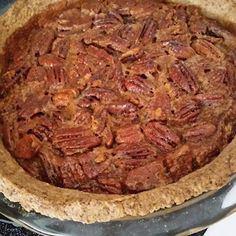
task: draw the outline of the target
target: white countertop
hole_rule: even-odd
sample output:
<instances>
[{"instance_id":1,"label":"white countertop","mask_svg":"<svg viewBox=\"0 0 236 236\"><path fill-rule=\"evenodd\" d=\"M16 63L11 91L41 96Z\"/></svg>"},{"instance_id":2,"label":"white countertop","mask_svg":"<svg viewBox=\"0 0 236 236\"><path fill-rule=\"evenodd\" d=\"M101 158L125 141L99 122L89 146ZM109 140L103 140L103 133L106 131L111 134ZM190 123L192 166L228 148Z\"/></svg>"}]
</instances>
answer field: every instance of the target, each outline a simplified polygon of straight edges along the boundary
<instances>
[{"instance_id":1,"label":"white countertop","mask_svg":"<svg viewBox=\"0 0 236 236\"><path fill-rule=\"evenodd\" d=\"M236 213L235 213L230 216L216 223L209 227L204 236L236 236ZM226 208L232 206L236 204L236 185L235 183L232 189L231 189L224 199L222 206L222 208Z\"/></svg>"},{"instance_id":2,"label":"white countertop","mask_svg":"<svg viewBox=\"0 0 236 236\"><path fill-rule=\"evenodd\" d=\"M236 213L234 213L234 214L220 221L209 227L204 236L235 236L236 234ZM236 199L236 196L235 197Z\"/></svg>"}]
</instances>

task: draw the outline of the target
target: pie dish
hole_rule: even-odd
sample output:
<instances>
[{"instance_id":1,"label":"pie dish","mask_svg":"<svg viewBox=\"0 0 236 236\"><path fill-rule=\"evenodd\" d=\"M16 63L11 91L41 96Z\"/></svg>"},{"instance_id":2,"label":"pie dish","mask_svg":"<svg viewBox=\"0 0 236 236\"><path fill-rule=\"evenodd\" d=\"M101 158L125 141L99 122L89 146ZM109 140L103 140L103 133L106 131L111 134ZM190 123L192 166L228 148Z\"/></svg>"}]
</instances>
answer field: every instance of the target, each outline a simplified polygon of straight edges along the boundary
<instances>
[{"instance_id":1,"label":"pie dish","mask_svg":"<svg viewBox=\"0 0 236 236\"><path fill-rule=\"evenodd\" d=\"M32 20L30 24L36 29L36 22L45 28L40 32L23 29L24 35L28 32L29 40L32 44L27 52L24 51L26 43L21 31L8 40L2 62L2 81L6 81L1 88L2 103L3 141L9 152L16 158L17 163L1 144L1 172L0 191L13 202L18 202L28 211L32 210L53 217L91 223L98 221L107 221L127 216L140 216L183 202L204 192L221 187L235 171L235 150L234 129L235 111L234 98L235 60L235 39L233 34L217 25L214 21L199 17L196 9L192 7L169 5L148 1L141 1L135 5L128 2L126 8L117 7L122 1L112 2L107 7L115 8L109 14L101 13L98 8L104 8L104 2L63 2L50 6L47 12ZM6 38L31 18L49 5L37 0L29 6L25 1L20 1L1 18L4 33L0 40L2 48L5 44ZM235 13L233 2L228 2L223 7L209 4L204 8L210 16L216 17L230 26L234 31ZM80 16L79 8L71 8L70 4L78 4L88 19L81 17L79 26L73 20L74 15ZM121 28L124 32L122 43L110 33ZM31 61L27 70L22 70L28 62L28 52L33 53L37 61ZM28 120L43 121L44 130L40 127L30 124ZM30 84L13 84L16 77L20 80L26 77ZM164 10L164 16L149 12L158 8ZM17 125L17 138L9 134ZM38 158L45 169L43 175L38 166ZM115 66L114 76L110 74L111 64ZM42 81L36 81L37 77L46 78L46 84ZM170 15L174 7L174 12L169 23L167 11ZM172 17L177 17L178 24L172 22ZM15 11L21 9L16 21ZM70 38L70 45L67 51L68 33ZM51 30L57 30L57 40ZM187 30L185 21L190 17ZM25 170L38 179L30 177ZM62 8L67 10L57 15ZM19 47L14 47L17 38ZM76 110L72 107L76 99ZM83 191L67 189L61 187L78 189ZM93 18L92 29L89 19ZM76 62L72 59L76 53ZM131 14L126 11L130 8ZM20 168L17 162L25 169ZM204 75L202 80L201 70ZM125 44L128 40L130 45Z\"/></svg>"}]
</instances>

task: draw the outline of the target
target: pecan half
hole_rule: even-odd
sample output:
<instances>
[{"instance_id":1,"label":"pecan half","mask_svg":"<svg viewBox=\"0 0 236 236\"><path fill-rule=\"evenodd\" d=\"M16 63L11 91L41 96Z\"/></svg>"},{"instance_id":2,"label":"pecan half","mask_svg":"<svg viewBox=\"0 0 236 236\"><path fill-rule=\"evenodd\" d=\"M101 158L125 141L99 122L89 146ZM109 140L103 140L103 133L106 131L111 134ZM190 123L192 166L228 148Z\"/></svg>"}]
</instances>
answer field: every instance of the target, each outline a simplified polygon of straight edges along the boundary
<instances>
[{"instance_id":1,"label":"pecan half","mask_svg":"<svg viewBox=\"0 0 236 236\"><path fill-rule=\"evenodd\" d=\"M189 26L190 32L199 35L197 34L201 35L199 34L205 34L207 30L207 26L206 21L202 19L202 17L194 15L193 14L190 18L189 22Z\"/></svg>"},{"instance_id":2,"label":"pecan half","mask_svg":"<svg viewBox=\"0 0 236 236\"><path fill-rule=\"evenodd\" d=\"M135 18L146 19L147 18L147 23L148 25L148 19L153 19L149 16L152 15L154 13L155 9L158 9L159 11L159 6L160 6L158 2L152 1L146 1L148 0L143 1L141 5L137 4L134 2L128 3L127 1L123 0L123 4L120 5L124 6L127 5L127 6L130 10L131 15L135 17Z\"/></svg>"},{"instance_id":3,"label":"pecan half","mask_svg":"<svg viewBox=\"0 0 236 236\"><path fill-rule=\"evenodd\" d=\"M57 38L53 43L52 49L52 53L55 55L60 57L64 59L67 57L70 46L70 41L66 38Z\"/></svg>"},{"instance_id":4,"label":"pecan half","mask_svg":"<svg viewBox=\"0 0 236 236\"><path fill-rule=\"evenodd\" d=\"M122 185L118 178L105 176L98 176L98 183L102 184L100 186L100 187L105 190L109 192L109 193L118 194L122 194Z\"/></svg>"},{"instance_id":5,"label":"pecan half","mask_svg":"<svg viewBox=\"0 0 236 236\"><path fill-rule=\"evenodd\" d=\"M220 50L219 48L218 48L213 44L206 40L201 39L197 39L192 45L192 46L198 54L203 55L205 57L212 58L210 59L218 60L223 59L224 55Z\"/></svg>"},{"instance_id":6,"label":"pecan half","mask_svg":"<svg viewBox=\"0 0 236 236\"><path fill-rule=\"evenodd\" d=\"M28 121L26 126L29 130L26 132L34 134L40 141L46 140L51 136L52 124L50 120L46 116L44 117L36 117L32 120L30 121L34 124L31 126Z\"/></svg>"},{"instance_id":7,"label":"pecan half","mask_svg":"<svg viewBox=\"0 0 236 236\"><path fill-rule=\"evenodd\" d=\"M187 10L185 6L177 6L175 10L176 10L176 18L181 21L186 22L187 22L188 18Z\"/></svg>"},{"instance_id":8,"label":"pecan half","mask_svg":"<svg viewBox=\"0 0 236 236\"><path fill-rule=\"evenodd\" d=\"M187 130L183 135L184 138L191 141L195 141L197 142L205 138L207 138L213 135L216 131L216 126L213 124L207 123L203 124L199 124Z\"/></svg>"},{"instance_id":9,"label":"pecan half","mask_svg":"<svg viewBox=\"0 0 236 236\"><path fill-rule=\"evenodd\" d=\"M172 130L166 126L161 124L157 122L150 122L142 128L147 139L147 140L156 146L162 151L164 152L168 152L172 150L180 143L180 139L178 135Z\"/></svg>"},{"instance_id":10,"label":"pecan half","mask_svg":"<svg viewBox=\"0 0 236 236\"><path fill-rule=\"evenodd\" d=\"M47 78L46 83L47 81L48 85L53 87L64 86L70 83L67 76L63 68L59 67L49 67L47 68L46 69Z\"/></svg>"},{"instance_id":11,"label":"pecan half","mask_svg":"<svg viewBox=\"0 0 236 236\"><path fill-rule=\"evenodd\" d=\"M128 48L131 44L126 40L121 38L118 34L119 33L114 33L109 41L105 41L105 43L107 46L107 50L111 52L113 54L125 53L128 49ZM102 43L101 41L98 43Z\"/></svg>"},{"instance_id":12,"label":"pecan half","mask_svg":"<svg viewBox=\"0 0 236 236\"><path fill-rule=\"evenodd\" d=\"M228 88L232 86L233 88L235 85L235 70L234 65L230 64L232 63L227 63L229 64L225 67L218 67L211 69L211 71L207 73L206 74L207 77L210 83L214 83L214 85L224 85L228 86Z\"/></svg>"},{"instance_id":13,"label":"pecan half","mask_svg":"<svg viewBox=\"0 0 236 236\"><path fill-rule=\"evenodd\" d=\"M17 161L24 170L28 173L35 178L39 179L39 180L43 181L47 180L47 176L45 172L44 167L43 167L41 159L38 156L37 158L27 159L17 159Z\"/></svg>"},{"instance_id":14,"label":"pecan half","mask_svg":"<svg viewBox=\"0 0 236 236\"><path fill-rule=\"evenodd\" d=\"M102 83L100 82L104 81L104 85L105 84L113 79L115 72L114 68L110 67L110 66L108 67L104 66L106 67L101 67L97 68L96 72L95 70L91 78L93 81L91 86L94 87L98 86L101 84L97 85L95 84L98 83Z\"/></svg>"},{"instance_id":15,"label":"pecan half","mask_svg":"<svg viewBox=\"0 0 236 236\"><path fill-rule=\"evenodd\" d=\"M67 155L72 155L76 153L80 153L85 151L93 147L98 146L101 142L100 138L99 138L93 134L93 132L89 129L88 129L81 127L76 127L72 128L62 128L58 129L54 132L52 140L54 145L59 148Z\"/></svg>"},{"instance_id":16,"label":"pecan half","mask_svg":"<svg viewBox=\"0 0 236 236\"><path fill-rule=\"evenodd\" d=\"M96 47L92 45L90 45L87 49L87 51L90 57L86 57L88 58L86 59L89 65L92 61L92 64L96 63L95 64L97 67L97 60L99 60L101 66L101 63L104 63L110 65L108 64L113 64L113 57L109 54L103 49ZM94 63L93 63L93 59L91 58L95 58L96 62L95 60ZM90 59L91 61L90 63Z\"/></svg>"},{"instance_id":17,"label":"pecan half","mask_svg":"<svg viewBox=\"0 0 236 236\"><path fill-rule=\"evenodd\" d=\"M44 80L46 76L46 72L44 68L40 66L33 66L29 71L27 77L27 81L42 81Z\"/></svg>"},{"instance_id":18,"label":"pecan half","mask_svg":"<svg viewBox=\"0 0 236 236\"><path fill-rule=\"evenodd\" d=\"M191 101L181 107L177 112L176 110L175 117L175 121L176 121L183 124L187 122L190 122L196 120L201 111L200 107L197 102Z\"/></svg>"},{"instance_id":19,"label":"pecan half","mask_svg":"<svg viewBox=\"0 0 236 236\"><path fill-rule=\"evenodd\" d=\"M164 162L167 168L170 173L173 180L174 181L176 181L182 177L189 173L193 170L193 155L190 148L186 145L183 145L183 146L173 152L168 154L164 159Z\"/></svg>"},{"instance_id":20,"label":"pecan half","mask_svg":"<svg viewBox=\"0 0 236 236\"><path fill-rule=\"evenodd\" d=\"M107 15L100 13L101 14L96 14L93 23L94 27L98 29L104 30L108 30L112 29L121 23L121 19L123 22L123 19L118 15L111 14Z\"/></svg>"},{"instance_id":21,"label":"pecan half","mask_svg":"<svg viewBox=\"0 0 236 236\"><path fill-rule=\"evenodd\" d=\"M54 94L52 98L52 101L55 106L60 107L64 107L69 105L76 96L76 91L73 89L66 89L59 91Z\"/></svg>"},{"instance_id":22,"label":"pecan half","mask_svg":"<svg viewBox=\"0 0 236 236\"><path fill-rule=\"evenodd\" d=\"M18 125L17 130L20 136L24 136L26 133L35 135L40 141L47 140L47 139L50 135L50 134L52 127L52 122L47 115L38 114L30 119L25 120L25 119L18 121Z\"/></svg>"},{"instance_id":23,"label":"pecan half","mask_svg":"<svg viewBox=\"0 0 236 236\"><path fill-rule=\"evenodd\" d=\"M39 140L33 135L29 134L24 136L20 139L17 141L16 145L15 154L17 158L25 159L29 159L33 157L37 154L38 151L41 146L41 144Z\"/></svg>"},{"instance_id":24,"label":"pecan half","mask_svg":"<svg viewBox=\"0 0 236 236\"><path fill-rule=\"evenodd\" d=\"M154 90L154 86L151 82L141 78L137 76L135 76L126 80L125 81L125 85L128 91L136 93L140 93L142 94L150 97L153 96Z\"/></svg>"},{"instance_id":25,"label":"pecan half","mask_svg":"<svg viewBox=\"0 0 236 236\"><path fill-rule=\"evenodd\" d=\"M34 56L35 55L40 54L38 55L43 55L49 52L50 49L53 41L55 37L55 34L53 30L48 28L43 28L45 29L41 29L36 32L33 32L33 33L30 40L31 40L31 46L32 44L31 51Z\"/></svg>"},{"instance_id":26,"label":"pecan half","mask_svg":"<svg viewBox=\"0 0 236 236\"><path fill-rule=\"evenodd\" d=\"M131 64L131 65L129 69L133 72L132 73L137 75L148 74L148 75L152 73L156 72L156 66L154 62L153 58L151 58L147 56L143 56L143 57Z\"/></svg>"},{"instance_id":27,"label":"pecan half","mask_svg":"<svg viewBox=\"0 0 236 236\"><path fill-rule=\"evenodd\" d=\"M132 171L130 170L135 169L145 165L155 160L155 159L151 157L145 158L138 158L127 157L127 156L123 158L119 158L115 160L114 159L114 163L115 167L120 169L124 170L124 172L128 171Z\"/></svg>"},{"instance_id":28,"label":"pecan half","mask_svg":"<svg viewBox=\"0 0 236 236\"><path fill-rule=\"evenodd\" d=\"M198 92L199 88L196 77L190 69L186 66L184 62L178 61L177 61L171 66L170 71L170 77L173 82L179 87L188 93L192 94L196 94Z\"/></svg>"},{"instance_id":29,"label":"pecan half","mask_svg":"<svg viewBox=\"0 0 236 236\"><path fill-rule=\"evenodd\" d=\"M44 112L44 110L49 100L49 97L47 96L40 96L38 97L34 95L29 95L26 100L20 107L18 114L19 118L26 118L26 119L30 118L36 114L42 112Z\"/></svg>"},{"instance_id":30,"label":"pecan half","mask_svg":"<svg viewBox=\"0 0 236 236\"><path fill-rule=\"evenodd\" d=\"M116 133L116 142L119 143L136 143L140 142L143 138L143 134L142 133L139 125L131 125L123 127L122 127L117 130Z\"/></svg>"},{"instance_id":31,"label":"pecan half","mask_svg":"<svg viewBox=\"0 0 236 236\"><path fill-rule=\"evenodd\" d=\"M186 59L192 57L195 53L195 51L189 46L187 46L183 44L180 42L173 40L167 40L169 41L164 41L162 44L164 47L168 49L170 53L174 54L178 59Z\"/></svg>"},{"instance_id":32,"label":"pecan half","mask_svg":"<svg viewBox=\"0 0 236 236\"><path fill-rule=\"evenodd\" d=\"M119 115L128 116L137 111L137 107L133 104L129 102L123 101L118 102L120 101L116 102L114 102L109 104L107 107L108 112L115 115Z\"/></svg>"},{"instance_id":33,"label":"pecan half","mask_svg":"<svg viewBox=\"0 0 236 236\"><path fill-rule=\"evenodd\" d=\"M56 56L52 54L47 54L40 56L38 59L39 64L46 67L53 67L60 66L62 65L64 61L63 59Z\"/></svg>"},{"instance_id":34,"label":"pecan half","mask_svg":"<svg viewBox=\"0 0 236 236\"><path fill-rule=\"evenodd\" d=\"M68 156L70 157L66 157L61 167L61 174L63 182L63 186L67 188L75 188L73 189L79 188L81 184L85 182L87 179L87 178L84 173L80 164L78 157L72 156Z\"/></svg>"},{"instance_id":35,"label":"pecan half","mask_svg":"<svg viewBox=\"0 0 236 236\"><path fill-rule=\"evenodd\" d=\"M193 98L197 101L204 105L208 105L217 104L221 103L223 101L224 97L222 94L198 94Z\"/></svg>"},{"instance_id":36,"label":"pecan half","mask_svg":"<svg viewBox=\"0 0 236 236\"><path fill-rule=\"evenodd\" d=\"M91 99L86 97L81 97L83 98L80 98L78 102L78 106L82 108L90 108L92 103Z\"/></svg>"},{"instance_id":37,"label":"pecan half","mask_svg":"<svg viewBox=\"0 0 236 236\"><path fill-rule=\"evenodd\" d=\"M93 99L94 98L98 100L100 100L105 103L105 104L117 99L118 99L117 94L116 96L115 92L110 89L100 88L96 87L94 88L90 88L84 91L82 94L84 97Z\"/></svg>"},{"instance_id":38,"label":"pecan half","mask_svg":"<svg viewBox=\"0 0 236 236\"><path fill-rule=\"evenodd\" d=\"M75 116L73 120L75 123L76 124L80 126L87 125L91 124L92 119L91 114L91 112L85 108L80 108L82 109L79 109L77 113L76 112Z\"/></svg>"},{"instance_id":39,"label":"pecan half","mask_svg":"<svg viewBox=\"0 0 236 236\"><path fill-rule=\"evenodd\" d=\"M209 82L219 83L223 83L222 84L226 82L227 72L226 68L222 67L223 68L216 68L212 69L208 74L207 72L207 75Z\"/></svg>"},{"instance_id":40,"label":"pecan half","mask_svg":"<svg viewBox=\"0 0 236 236\"><path fill-rule=\"evenodd\" d=\"M146 44L147 43L150 41L152 41L155 36L157 29L157 23L154 19L150 18L146 19L144 23L143 28L140 35L140 41L141 41Z\"/></svg>"},{"instance_id":41,"label":"pecan half","mask_svg":"<svg viewBox=\"0 0 236 236\"><path fill-rule=\"evenodd\" d=\"M142 191L154 188L163 185L167 184L171 182L171 179L166 175L166 171L162 161L157 160L146 165L132 170L128 173L127 179L125 180L125 184L128 189L134 191Z\"/></svg>"},{"instance_id":42,"label":"pecan half","mask_svg":"<svg viewBox=\"0 0 236 236\"><path fill-rule=\"evenodd\" d=\"M84 172L88 177L89 178L93 178L97 176L103 172L109 167L110 161L108 160L106 160L100 163L97 163L96 160L97 155L99 155L94 152L88 152L90 153L85 153L79 156L78 158ZM105 155L105 153L101 153L103 154L99 154L101 155Z\"/></svg>"},{"instance_id":43,"label":"pecan half","mask_svg":"<svg viewBox=\"0 0 236 236\"><path fill-rule=\"evenodd\" d=\"M57 186L62 186L61 169L60 169L62 165L63 161L63 158L60 157L54 153L53 152L50 148L46 147L43 147L42 151L41 149L39 155L43 166L47 176L48 181L53 184Z\"/></svg>"},{"instance_id":44,"label":"pecan half","mask_svg":"<svg viewBox=\"0 0 236 236\"><path fill-rule=\"evenodd\" d=\"M110 46L113 50L124 53L129 49L131 45L136 45L134 44L138 41L140 33L140 25L136 24L126 24L122 26L116 31L115 31L109 43L109 48Z\"/></svg>"},{"instance_id":45,"label":"pecan half","mask_svg":"<svg viewBox=\"0 0 236 236\"><path fill-rule=\"evenodd\" d=\"M85 88L88 81L88 78L90 78L91 72L88 64L87 64L83 61L81 62L77 60L75 60L70 63L65 70L68 76L70 81L76 80L78 89L81 90L82 90Z\"/></svg>"},{"instance_id":46,"label":"pecan half","mask_svg":"<svg viewBox=\"0 0 236 236\"><path fill-rule=\"evenodd\" d=\"M154 157L156 154L155 150L148 144L144 142L139 142L141 143L124 143L119 145L115 148L113 149L113 153L118 156L125 157L131 157L135 159L141 159L150 157Z\"/></svg>"}]
</instances>

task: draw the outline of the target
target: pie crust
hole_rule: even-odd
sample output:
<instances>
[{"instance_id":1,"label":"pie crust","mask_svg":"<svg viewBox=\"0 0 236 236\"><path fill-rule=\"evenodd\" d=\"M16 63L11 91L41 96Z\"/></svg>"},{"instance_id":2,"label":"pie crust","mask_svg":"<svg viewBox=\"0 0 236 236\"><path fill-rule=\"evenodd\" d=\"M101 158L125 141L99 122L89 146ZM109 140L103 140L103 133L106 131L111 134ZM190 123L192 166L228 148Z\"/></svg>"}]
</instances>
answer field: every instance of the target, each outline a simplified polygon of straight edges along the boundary
<instances>
[{"instance_id":1,"label":"pie crust","mask_svg":"<svg viewBox=\"0 0 236 236\"><path fill-rule=\"evenodd\" d=\"M234 138L230 144L226 146L219 156L209 164L198 170L180 179L178 182L154 189L136 194L125 195L95 194L83 192L76 190L65 189L59 188L37 180L26 173L9 154L0 142L0 180L0 190L11 202L19 202L22 207L27 211L34 211L50 217L54 217L63 220L72 220L85 223L104 222L128 216L143 216L161 209L181 204L187 200L200 195L205 192L216 190L223 186L233 176L236 171L236 138ZM4 15L0 17L1 30L0 43L0 53L2 53L7 38L18 28L24 25L31 17L45 9L65 6L76 1L63 1L56 5L48 7L50 3L60 2L57 0L51 0L47 1L37 0L18 0L16 4ZM202 0L178 0L172 2L178 2L197 5L201 7L208 16L216 18L231 25L234 30L234 23L236 23L236 4L234 0L225 0L223 5L221 0L212 0L208 1Z\"/></svg>"}]
</instances>

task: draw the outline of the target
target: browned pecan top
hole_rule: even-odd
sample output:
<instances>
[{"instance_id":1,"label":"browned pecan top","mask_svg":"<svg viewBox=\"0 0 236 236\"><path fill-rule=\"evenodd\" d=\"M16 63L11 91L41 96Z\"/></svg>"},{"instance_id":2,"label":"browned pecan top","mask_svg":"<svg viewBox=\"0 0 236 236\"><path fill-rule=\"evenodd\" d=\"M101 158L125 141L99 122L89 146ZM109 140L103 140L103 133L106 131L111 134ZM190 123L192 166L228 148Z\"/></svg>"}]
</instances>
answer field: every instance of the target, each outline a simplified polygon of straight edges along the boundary
<instances>
[{"instance_id":1,"label":"browned pecan top","mask_svg":"<svg viewBox=\"0 0 236 236\"><path fill-rule=\"evenodd\" d=\"M0 128L5 146L22 167L31 175L39 179L60 187L77 189L90 192L124 194L139 192L174 182L211 161L235 135L236 106L235 99L236 55L236 36L215 21L202 16L197 7L162 3L150 0L130 0L94 1L86 0L82 2L54 12L43 13L10 37L7 41L4 66L0 81Z\"/></svg>"}]
</instances>

